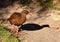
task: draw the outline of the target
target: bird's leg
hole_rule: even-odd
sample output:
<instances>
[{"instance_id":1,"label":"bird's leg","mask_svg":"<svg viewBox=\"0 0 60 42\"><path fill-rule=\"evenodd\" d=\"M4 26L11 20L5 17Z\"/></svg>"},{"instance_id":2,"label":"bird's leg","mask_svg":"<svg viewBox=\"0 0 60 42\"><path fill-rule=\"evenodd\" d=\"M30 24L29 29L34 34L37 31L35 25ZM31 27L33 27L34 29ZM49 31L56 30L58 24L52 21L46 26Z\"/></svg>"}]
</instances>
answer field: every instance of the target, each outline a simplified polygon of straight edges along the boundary
<instances>
[{"instance_id":1,"label":"bird's leg","mask_svg":"<svg viewBox=\"0 0 60 42\"><path fill-rule=\"evenodd\" d=\"M13 25L12 32L17 38L20 34L22 30L22 28L19 32L19 28L23 25L17 26Z\"/></svg>"},{"instance_id":2,"label":"bird's leg","mask_svg":"<svg viewBox=\"0 0 60 42\"><path fill-rule=\"evenodd\" d=\"M13 26L12 31L12 33L16 36L20 35L19 34L18 30L18 26Z\"/></svg>"},{"instance_id":3,"label":"bird's leg","mask_svg":"<svg viewBox=\"0 0 60 42\"><path fill-rule=\"evenodd\" d=\"M21 24L18 28L18 32L21 32L22 30L20 27L23 25Z\"/></svg>"}]
</instances>

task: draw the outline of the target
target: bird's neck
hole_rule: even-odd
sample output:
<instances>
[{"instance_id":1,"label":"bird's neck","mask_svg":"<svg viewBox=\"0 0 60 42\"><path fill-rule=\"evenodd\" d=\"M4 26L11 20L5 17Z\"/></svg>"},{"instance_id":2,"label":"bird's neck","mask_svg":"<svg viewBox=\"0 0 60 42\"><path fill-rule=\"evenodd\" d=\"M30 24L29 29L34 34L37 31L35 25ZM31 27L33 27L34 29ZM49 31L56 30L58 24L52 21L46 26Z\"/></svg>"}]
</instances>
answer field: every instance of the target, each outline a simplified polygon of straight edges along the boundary
<instances>
[{"instance_id":1,"label":"bird's neck","mask_svg":"<svg viewBox=\"0 0 60 42\"><path fill-rule=\"evenodd\" d=\"M24 13L21 14L22 17L27 15Z\"/></svg>"}]
</instances>

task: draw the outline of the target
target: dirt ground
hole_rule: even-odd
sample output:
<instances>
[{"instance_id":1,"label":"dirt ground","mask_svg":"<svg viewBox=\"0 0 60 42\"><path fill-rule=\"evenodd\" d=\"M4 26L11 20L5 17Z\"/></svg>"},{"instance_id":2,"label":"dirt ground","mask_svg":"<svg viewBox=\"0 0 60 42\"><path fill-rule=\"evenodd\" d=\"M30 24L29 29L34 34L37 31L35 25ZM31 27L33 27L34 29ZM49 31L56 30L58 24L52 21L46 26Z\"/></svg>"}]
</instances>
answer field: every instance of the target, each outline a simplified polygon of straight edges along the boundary
<instances>
[{"instance_id":1,"label":"dirt ground","mask_svg":"<svg viewBox=\"0 0 60 42\"><path fill-rule=\"evenodd\" d=\"M60 29L60 14L59 16L60 12L60 11L54 10L50 10L52 11L48 11L47 15L48 13L48 17L41 19L39 18L35 20L28 21L25 23L35 23L41 25L43 25L48 24L50 27L51 28L45 27L42 29L34 31L30 31L24 30L22 31L19 39L22 41L20 42L60 42L60 31L59 33Z\"/></svg>"}]
</instances>

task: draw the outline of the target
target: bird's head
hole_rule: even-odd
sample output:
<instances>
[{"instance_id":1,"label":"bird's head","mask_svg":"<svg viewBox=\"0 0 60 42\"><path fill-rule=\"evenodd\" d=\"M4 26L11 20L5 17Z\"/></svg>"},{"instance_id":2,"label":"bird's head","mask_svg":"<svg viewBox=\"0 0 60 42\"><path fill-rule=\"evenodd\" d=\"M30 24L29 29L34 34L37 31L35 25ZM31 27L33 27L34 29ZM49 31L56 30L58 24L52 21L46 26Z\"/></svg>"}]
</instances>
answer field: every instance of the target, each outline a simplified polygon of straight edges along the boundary
<instances>
[{"instance_id":1,"label":"bird's head","mask_svg":"<svg viewBox=\"0 0 60 42\"><path fill-rule=\"evenodd\" d=\"M30 11L24 10L20 13L25 14L27 15L29 12Z\"/></svg>"}]
</instances>

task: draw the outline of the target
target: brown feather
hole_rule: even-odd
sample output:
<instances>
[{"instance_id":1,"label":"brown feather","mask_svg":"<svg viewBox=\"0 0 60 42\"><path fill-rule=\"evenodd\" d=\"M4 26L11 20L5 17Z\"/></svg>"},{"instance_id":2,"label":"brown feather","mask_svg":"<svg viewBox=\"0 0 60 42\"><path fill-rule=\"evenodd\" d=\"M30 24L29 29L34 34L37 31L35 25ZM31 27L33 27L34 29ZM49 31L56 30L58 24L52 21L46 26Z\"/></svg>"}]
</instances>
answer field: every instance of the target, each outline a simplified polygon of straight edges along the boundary
<instances>
[{"instance_id":1,"label":"brown feather","mask_svg":"<svg viewBox=\"0 0 60 42\"><path fill-rule=\"evenodd\" d=\"M25 13L25 11L21 13L16 12L11 15L10 18L8 19L11 24L17 25L17 26L22 25L26 21L26 15L27 13ZM26 12L27 12L27 11Z\"/></svg>"}]
</instances>

